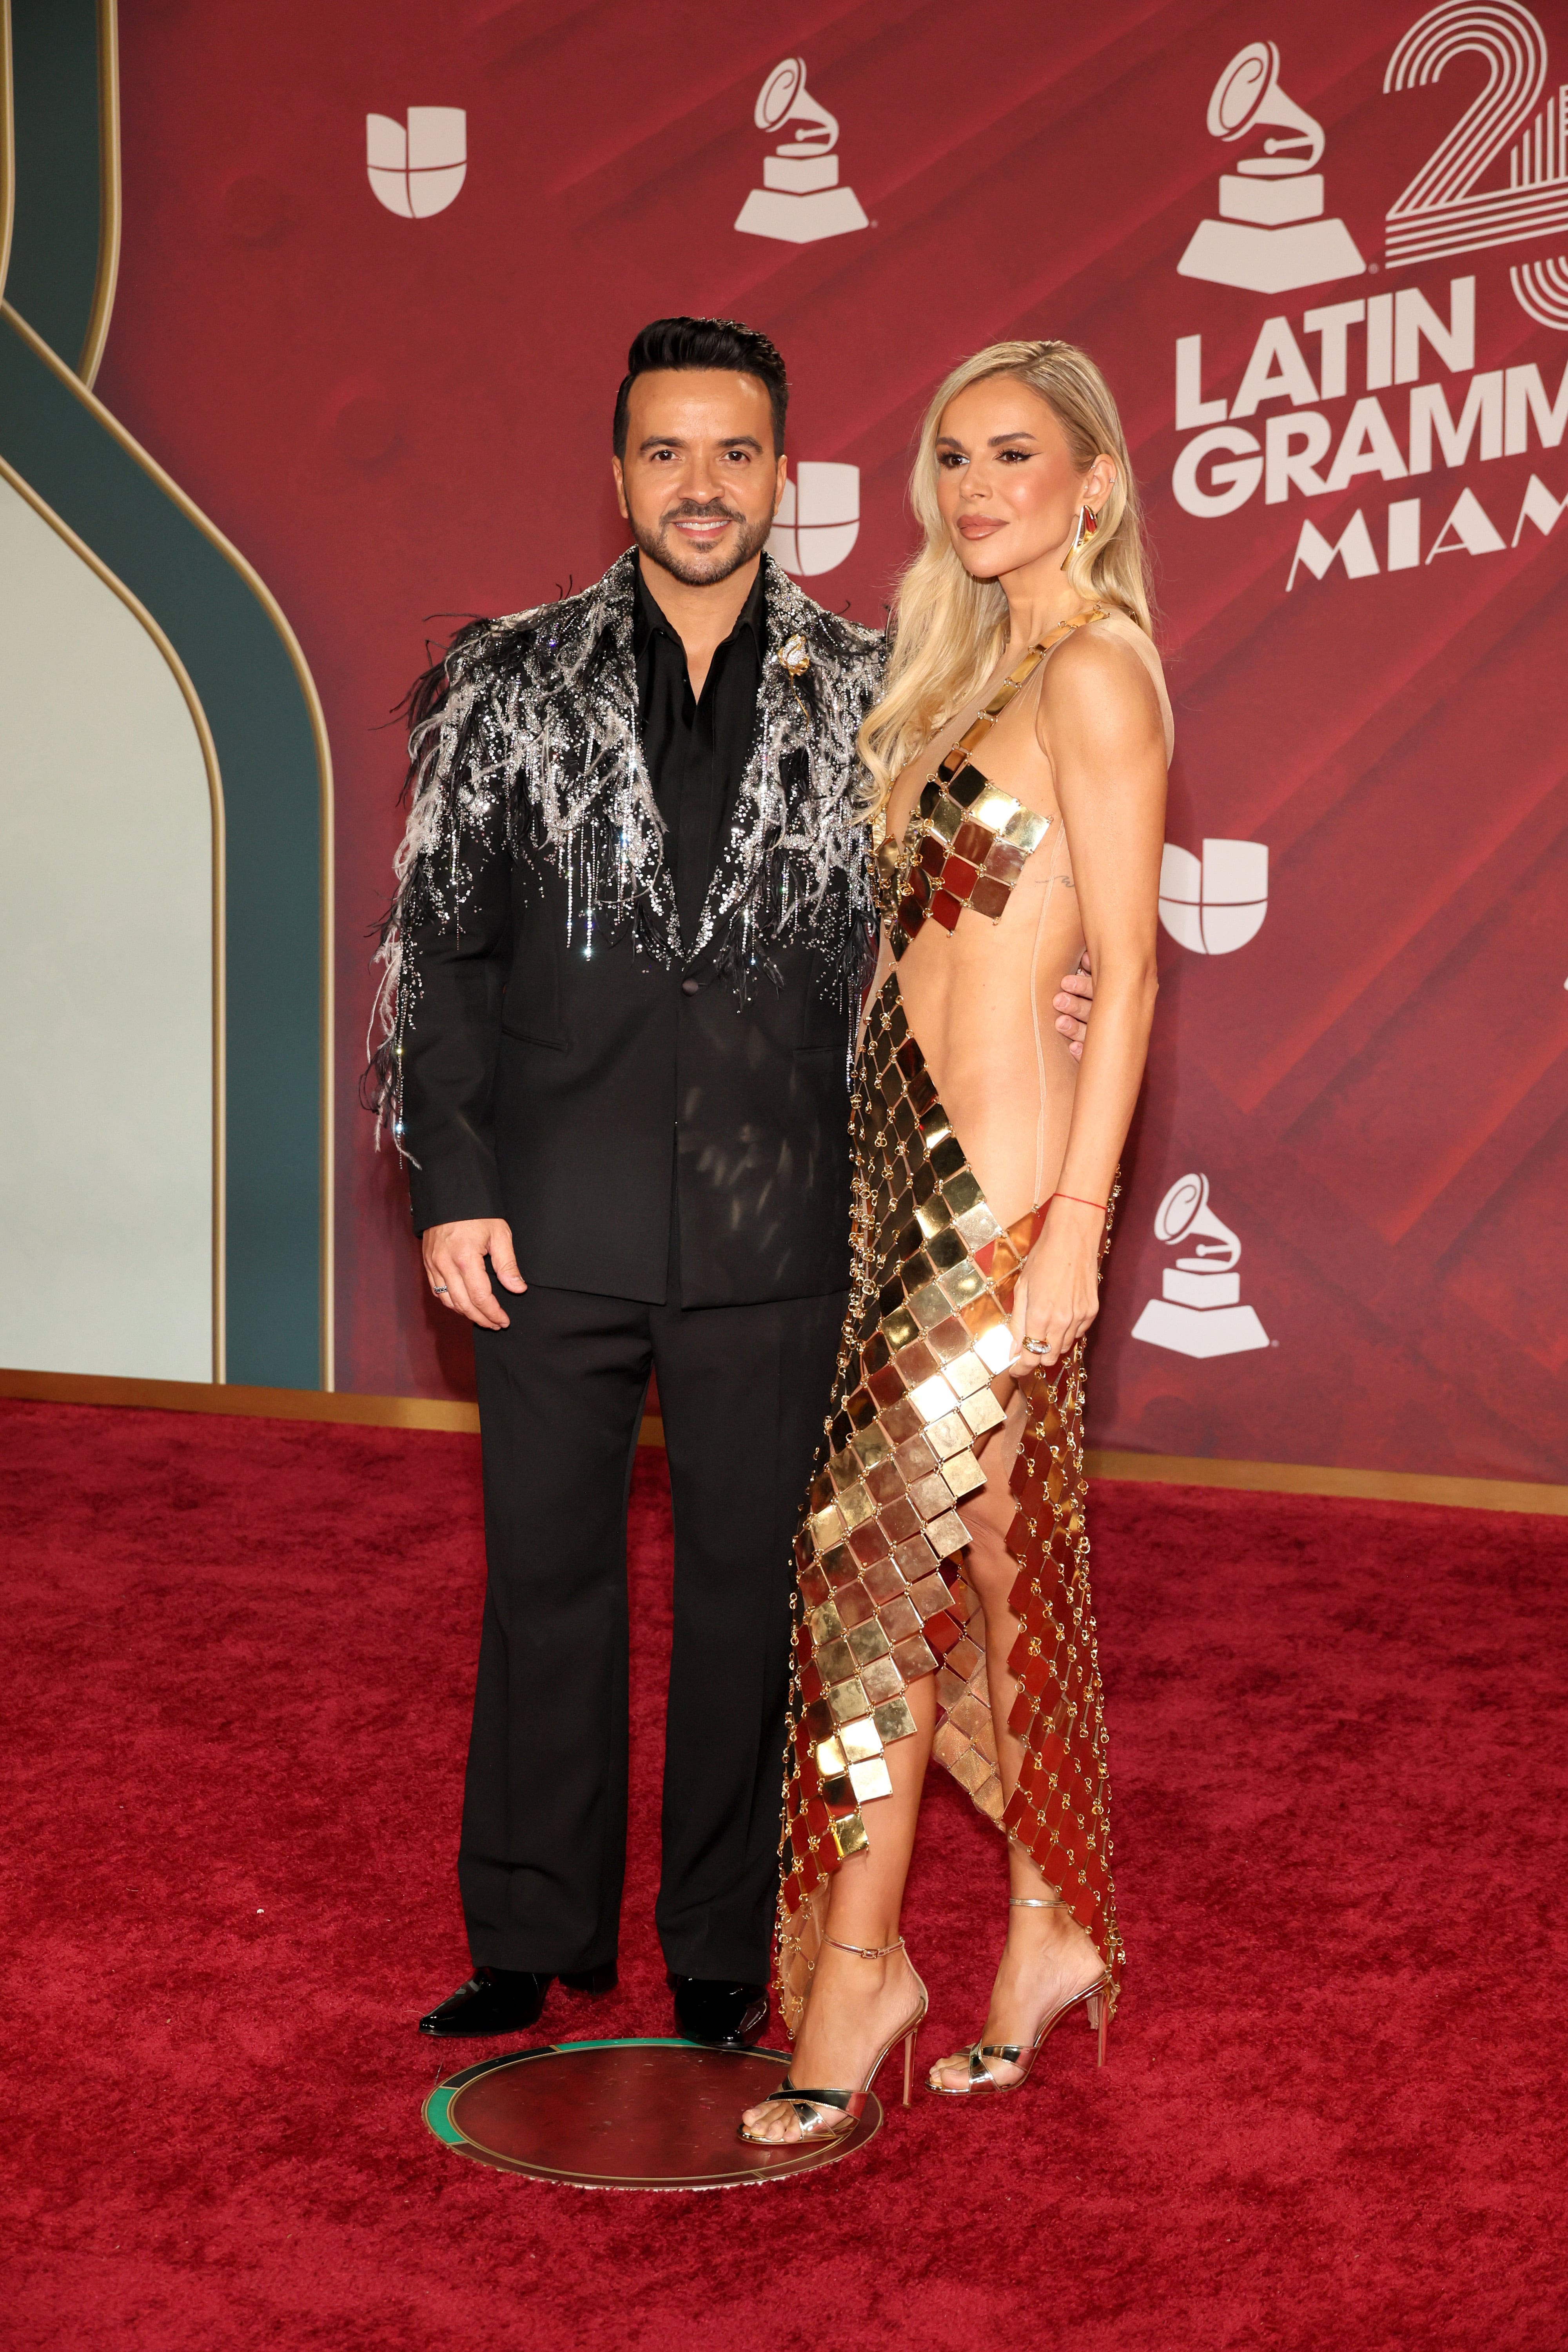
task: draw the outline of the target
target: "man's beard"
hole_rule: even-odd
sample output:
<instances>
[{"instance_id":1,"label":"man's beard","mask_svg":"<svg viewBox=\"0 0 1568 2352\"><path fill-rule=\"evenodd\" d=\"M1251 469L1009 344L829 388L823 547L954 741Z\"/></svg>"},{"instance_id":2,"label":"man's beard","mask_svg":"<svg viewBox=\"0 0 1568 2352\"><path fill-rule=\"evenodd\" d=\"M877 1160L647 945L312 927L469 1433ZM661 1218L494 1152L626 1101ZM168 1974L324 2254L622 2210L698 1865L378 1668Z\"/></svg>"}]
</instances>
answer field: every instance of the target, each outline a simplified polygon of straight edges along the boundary
<instances>
[{"instance_id":1,"label":"man's beard","mask_svg":"<svg viewBox=\"0 0 1568 2352\"><path fill-rule=\"evenodd\" d=\"M683 583L697 586L719 583L754 558L764 545L772 529L772 516L751 525L742 514L716 500L710 502L684 501L660 516L651 530L633 513L631 522L634 537L641 551ZM685 548L670 535L669 526L680 519L724 517L737 526L735 538L723 553L705 557Z\"/></svg>"}]
</instances>

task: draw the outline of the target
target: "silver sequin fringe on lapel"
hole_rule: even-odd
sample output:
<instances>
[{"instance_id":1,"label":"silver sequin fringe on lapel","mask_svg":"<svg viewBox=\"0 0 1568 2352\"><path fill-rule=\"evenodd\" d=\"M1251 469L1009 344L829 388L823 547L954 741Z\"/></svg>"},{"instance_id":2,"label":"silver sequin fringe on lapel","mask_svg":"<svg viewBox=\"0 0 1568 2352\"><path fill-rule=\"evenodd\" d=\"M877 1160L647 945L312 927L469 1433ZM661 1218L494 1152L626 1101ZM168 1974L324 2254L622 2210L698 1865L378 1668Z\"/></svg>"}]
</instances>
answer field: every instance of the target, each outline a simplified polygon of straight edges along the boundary
<instances>
[{"instance_id":1,"label":"silver sequin fringe on lapel","mask_svg":"<svg viewBox=\"0 0 1568 2352\"><path fill-rule=\"evenodd\" d=\"M742 1002L758 979L773 976L772 950L790 941L811 945L846 1000L863 980L873 922L865 826L852 814L857 731L879 687L882 635L824 611L764 555L765 637L757 727L694 942L683 948L658 808L639 745L633 628L637 551L632 549L590 590L525 614L472 625L455 640L441 667L414 691L407 827L395 861L396 890L376 959L382 969L372 1018L373 1102L401 1147L401 1040L420 996L416 937L429 927L459 929L479 867L497 852L552 867L566 882L571 940L589 946L630 929L639 951L666 967L704 954ZM778 656L795 640L798 650L787 670Z\"/></svg>"}]
</instances>

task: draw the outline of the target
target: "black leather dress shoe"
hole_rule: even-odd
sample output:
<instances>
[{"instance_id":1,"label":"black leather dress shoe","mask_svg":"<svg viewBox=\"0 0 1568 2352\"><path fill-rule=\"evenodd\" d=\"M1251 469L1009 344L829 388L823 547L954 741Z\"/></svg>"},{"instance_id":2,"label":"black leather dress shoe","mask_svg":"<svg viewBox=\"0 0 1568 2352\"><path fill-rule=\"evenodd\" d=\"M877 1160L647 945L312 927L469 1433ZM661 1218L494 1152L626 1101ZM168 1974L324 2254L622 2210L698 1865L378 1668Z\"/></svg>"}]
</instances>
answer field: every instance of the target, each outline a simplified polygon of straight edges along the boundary
<instances>
[{"instance_id":1,"label":"black leather dress shoe","mask_svg":"<svg viewBox=\"0 0 1568 2352\"><path fill-rule=\"evenodd\" d=\"M540 2017L552 1975L482 1967L450 1997L419 2021L419 2032L441 2038L485 2037L520 2032L534 2024ZM559 1981L568 1990L600 1995L615 1989L618 1978L615 1962L590 1970L563 1973Z\"/></svg>"},{"instance_id":2,"label":"black leather dress shoe","mask_svg":"<svg viewBox=\"0 0 1568 2352\"><path fill-rule=\"evenodd\" d=\"M420 2032L442 2038L492 2036L521 2031L535 2023L541 2014L551 1979L550 1975L479 1967L466 1983L418 2022Z\"/></svg>"},{"instance_id":3,"label":"black leather dress shoe","mask_svg":"<svg viewBox=\"0 0 1568 2352\"><path fill-rule=\"evenodd\" d=\"M713 1980L679 1975L672 1978L677 2029L683 2038L717 2047L745 2048L757 2042L766 2030L770 2014L768 1992L764 1986L731 1980Z\"/></svg>"}]
</instances>

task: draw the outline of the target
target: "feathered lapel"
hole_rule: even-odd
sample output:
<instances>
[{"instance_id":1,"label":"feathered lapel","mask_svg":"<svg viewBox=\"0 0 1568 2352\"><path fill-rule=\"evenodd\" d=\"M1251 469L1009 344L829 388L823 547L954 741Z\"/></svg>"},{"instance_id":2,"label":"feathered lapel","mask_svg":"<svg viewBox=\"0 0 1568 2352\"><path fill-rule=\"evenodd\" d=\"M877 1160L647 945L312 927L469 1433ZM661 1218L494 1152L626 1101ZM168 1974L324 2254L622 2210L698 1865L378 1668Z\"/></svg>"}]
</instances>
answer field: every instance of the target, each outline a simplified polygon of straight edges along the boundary
<instances>
[{"instance_id":1,"label":"feathered lapel","mask_svg":"<svg viewBox=\"0 0 1568 2352\"><path fill-rule=\"evenodd\" d=\"M881 636L823 611L764 555L764 667L756 728L694 941L681 942L660 817L638 740L633 625L637 551L632 549L592 589L552 606L467 630L448 654L434 707L410 738L414 797L406 847L426 846L500 803L512 851L548 861L568 880L574 924L617 930L630 920L644 950L667 964L706 950L729 972L801 929L810 930L846 890L853 920L867 918L865 830L854 813L855 736L880 678ZM778 658L787 646L794 650L795 675Z\"/></svg>"},{"instance_id":2,"label":"feathered lapel","mask_svg":"<svg viewBox=\"0 0 1568 2352\"><path fill-rule=\"evenodd\" d=\"M882 636L818 607L764 554L765 645L757 724L695 940L682 943L660 817L639 743L634 632L636 550L632 549L588 591L525 614L469 625L410 695L410 815L395 865L398 888L382 936L375 1018L383 1103L395 1101L397 1043L420 987L413 937L426 925L459 928L481 861L498 852L551 866L566 881L569 929L590 941L630 929L640 950L668 967L701 955L727 977L742 1003L756 975L774 973L773 950L789 940L809 944L820 958L824 981L849 992L860 977L872 919L866 829L855 814L856 734L880 681Z\"/></svg>"},{"instance_id":3,"label":"feathered lapel","mask_svg":"<svg viewBox=\"0 0 1568 2352\"><path fill-rule=\"evenodd\" d=\"M850 803L858 761L855 737L880 676L880 638L826 613L764 555L764 646L757 724L735 798L731 824L706 896L693 953L717 946L722 967L742 971L794 926L778 920L786 908L808 926L838 877L847 881L857 913L864 913L867 840Z\"/></svg>"}]
</instances>

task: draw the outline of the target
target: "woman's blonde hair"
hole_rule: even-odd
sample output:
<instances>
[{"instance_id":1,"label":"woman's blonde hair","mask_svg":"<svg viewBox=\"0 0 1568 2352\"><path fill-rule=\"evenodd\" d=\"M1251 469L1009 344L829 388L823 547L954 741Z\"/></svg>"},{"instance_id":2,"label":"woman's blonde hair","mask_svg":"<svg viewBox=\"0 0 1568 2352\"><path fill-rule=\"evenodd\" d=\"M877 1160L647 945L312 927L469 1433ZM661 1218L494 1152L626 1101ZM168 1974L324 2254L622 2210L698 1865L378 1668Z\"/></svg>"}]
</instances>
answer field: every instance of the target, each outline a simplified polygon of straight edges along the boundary
<instances>
[{"instance_id":1,"label":"woman's blonde hair","mask_svg":"<svg viewBox=\"0 0 1568 2352\"><path fill-rule=\"evenodd\" d=\"M883 806L896 773L986 681L1006 645L1007 601L999 582L973 579L954 551L938 504L936 444L943 411L960 392L991 376L1013 375L1047 402L1064 435L1073 464L1084 472L1103 454L1114 461L1116 478L1099 514L1097 532L1084 541L1067 566L1068 580L1083 601L1111 604L1152 635L1149 580L1140 502L1114 399L1100 370L1082 350L1062 341L1010 341L991 345L955 367L936 392L923 420L909 493L925 541L900 577L889 623L890 647L882 695L861 726L858 744L868 772L866 804L868 814Z\"/></svg>"}]
</instances>

